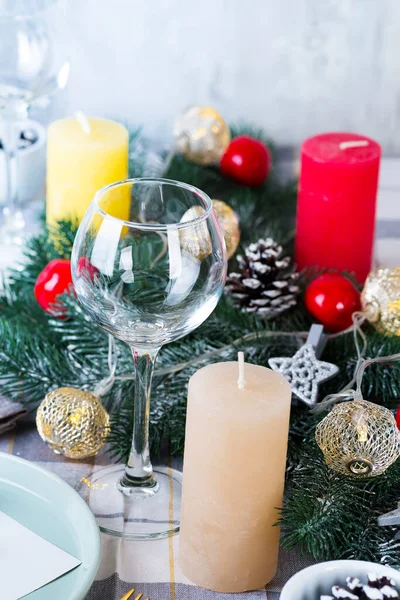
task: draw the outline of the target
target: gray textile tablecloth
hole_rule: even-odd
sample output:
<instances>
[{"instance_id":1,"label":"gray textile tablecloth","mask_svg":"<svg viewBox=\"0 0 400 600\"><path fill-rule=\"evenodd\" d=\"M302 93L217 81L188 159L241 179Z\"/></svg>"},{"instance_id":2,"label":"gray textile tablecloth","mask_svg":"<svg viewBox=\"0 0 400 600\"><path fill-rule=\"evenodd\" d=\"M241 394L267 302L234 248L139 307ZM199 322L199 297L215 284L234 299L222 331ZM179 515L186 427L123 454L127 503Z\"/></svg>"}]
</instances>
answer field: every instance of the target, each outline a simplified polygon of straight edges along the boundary
<instances>
[{"instance_id":1,"label":"gray textile tablecloth","mask_svg":"<svg viewBox=\"0 0 400 600\"><path fill-rule=\"evenodd\" d=\"M0 435L11 429L13 429L17 420L24 416L28 412L21 404L10 402L4 398L0 396Z\"/></svg>"},{"instance_id":2,"label":"gray textile tablecloth","mask_svg":"<svg viewBox=\"0 0 400 600\"><path fill-rule=\"evenodd\" d=\"M96 579L88 595L86 600L119 600L130 588L135 588L135 595L143 591L143 600L147 597L153 600L278 600L281 588L291 575L308 565L311 562L300 558L296 552L281 552L279 571L275 579L266 589L244 594L227 594L215 593L193 586L181 573L177 558L177 550L179 542L179 535L163 540L140 542L126 541L102 534L102 560ZM15 430L0 435L0 451L7 452L36 463L59 476L72 486L93 470L109 464L110 460L105 452L85 461L73 461L56 455L42 442L33 423L19 422ZM165 456L165 462L175 468L181 469L181 461Z\"/></svg>"}]
</instances>

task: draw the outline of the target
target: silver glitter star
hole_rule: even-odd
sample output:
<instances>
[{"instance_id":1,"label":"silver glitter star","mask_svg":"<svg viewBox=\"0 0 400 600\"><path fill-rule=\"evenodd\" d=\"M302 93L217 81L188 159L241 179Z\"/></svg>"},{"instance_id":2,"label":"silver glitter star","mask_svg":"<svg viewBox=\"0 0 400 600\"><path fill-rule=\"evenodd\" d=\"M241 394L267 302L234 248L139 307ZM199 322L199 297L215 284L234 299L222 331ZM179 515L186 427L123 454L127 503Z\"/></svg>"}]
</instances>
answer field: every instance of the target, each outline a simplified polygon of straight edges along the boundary
<instances>
[{"instance_id":1,"label":"silver glitter star","mask_svg":"<svg viewBox=\"0 0 400 600\"><path fill-rule=\"evenodd\" d=\"M293 357L288 357L270 358L268 362L271 368L284 376L290 384L292 391L298 398L309 406L313 406L316 402L318 393L318 384L334 376L339 370L337 366L331 363L317 360L314 348L311 344L306 343L299 349Z\"/></svg>"}]
</instances>

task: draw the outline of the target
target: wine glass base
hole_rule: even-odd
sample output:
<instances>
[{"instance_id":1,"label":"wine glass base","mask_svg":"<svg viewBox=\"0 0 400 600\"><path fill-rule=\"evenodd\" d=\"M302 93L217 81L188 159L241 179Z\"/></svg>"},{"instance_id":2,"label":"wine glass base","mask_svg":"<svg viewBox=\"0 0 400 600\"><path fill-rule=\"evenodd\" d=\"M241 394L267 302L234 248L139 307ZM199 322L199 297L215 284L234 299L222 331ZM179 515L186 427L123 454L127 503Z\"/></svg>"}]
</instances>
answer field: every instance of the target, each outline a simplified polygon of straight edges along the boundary
<instances>
[{"instance_id":1,"label":"wine glass base","mask_svg":"<svg viewBox=\"0 0 400 600\"><path fill-rule=\"evenodd\" d=\"M179 533L181 501L181 487L182 475L179 471L166 467L158 467L153 471L158 484L152 488L134 488L131 494L127 494L120 489L120 481L125 472L125 468L122 464L100 469L87 477L83 477L75 488L88 503L95 517L101 531L110 535L135 540L146 540L164 538Z\"/></svg>"}]
</instances>

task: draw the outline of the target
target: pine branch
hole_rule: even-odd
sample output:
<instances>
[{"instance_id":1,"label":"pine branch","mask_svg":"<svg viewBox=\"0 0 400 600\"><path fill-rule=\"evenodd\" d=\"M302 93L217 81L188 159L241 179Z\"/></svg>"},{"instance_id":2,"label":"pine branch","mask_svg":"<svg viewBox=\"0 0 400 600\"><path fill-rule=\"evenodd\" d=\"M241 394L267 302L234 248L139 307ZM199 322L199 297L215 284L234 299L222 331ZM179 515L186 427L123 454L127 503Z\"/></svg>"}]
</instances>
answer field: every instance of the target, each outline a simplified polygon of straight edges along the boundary
<instances>
[{"instance_id":1,"label":"pine branch","mask_svg":"<svg viewBox=\"0 0 400 600\"><path fill-rule=\"evenodd\" d=\"M315 560L352 559L360 559L400 566L400 541L394 538L397 527L380 527L376 521L378 516L393 509L397 504L400 493L400 463L395 464L384 474L376 478L359 480L336 474L328 468L315 444L304 451L302 466L293 471L282 514L283 546L287 548L298 546L302 550L311 554Z\"/></svg>"},{"instance_id":2,"label":"pine branch","mask_svg":"<svg viewBox=\"0 0 400 600\"><path fill-rule=\"evenodd\" d=\"M46 335L38 331L33 337L29 328L25 327L20 323L16 324L1 318L0 323L0 338L2 342L0 346L0 378L2 382L2 390L4 394L13 400L25 403L41 401L46 393L51 389L65 385L73 386L76 381L76 369L64 359L64 354L56 345L51 343Z\"/></svg>"}]
</instances>

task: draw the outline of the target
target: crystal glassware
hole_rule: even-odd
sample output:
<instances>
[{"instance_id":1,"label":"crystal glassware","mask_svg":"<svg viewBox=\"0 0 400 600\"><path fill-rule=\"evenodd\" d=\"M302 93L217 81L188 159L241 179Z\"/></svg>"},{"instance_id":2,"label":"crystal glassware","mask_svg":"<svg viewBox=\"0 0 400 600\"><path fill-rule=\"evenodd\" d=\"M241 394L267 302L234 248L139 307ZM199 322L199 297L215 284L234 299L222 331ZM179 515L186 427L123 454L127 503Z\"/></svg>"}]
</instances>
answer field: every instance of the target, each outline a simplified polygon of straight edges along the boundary
<instances>
[{"instance_id":1,"label":"crystal glassware","mask_svg":"<svg viewBox=\"0 0 400 600\"><path fill-rule=\"evenodd\" d=\"M176 533L179 529L180 497L180 473L169 468L152 469L148 439L151 383L155 360L161 347L186 335L199 326L213 311L222 293L226 275L226 253L224 239L209 197L198 189L186 184L169 180L148 178L127 180L109 185L97 193L78 230L72 253L72 269L75 291L84 309L101 327L130 346L135 366L135 395L133 403L133 438L128 463L98 470L81 482L81 492L86 496L102 530L113 535L136 539L158 538Z\"/></svg>"},{"instance_id":2,"label":"crystal glassware","mask_svg":"<svg viewBox=\"0 0 400 600\"><path fill-rule=\"evenodd\" d=\"M12 243L22 243L24 228L24 220L18 196L18 179L17 170L18 148L22 122L27 119L29 110L34 107L45 107L56 90L65 88L69 72L69 62L67 56L67 28L65 14L65 0L0 0L0 136L6 161L7 185L7 198L3 211L0 233L3 242Z\"/></svg>"}]
</instances>

